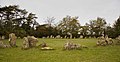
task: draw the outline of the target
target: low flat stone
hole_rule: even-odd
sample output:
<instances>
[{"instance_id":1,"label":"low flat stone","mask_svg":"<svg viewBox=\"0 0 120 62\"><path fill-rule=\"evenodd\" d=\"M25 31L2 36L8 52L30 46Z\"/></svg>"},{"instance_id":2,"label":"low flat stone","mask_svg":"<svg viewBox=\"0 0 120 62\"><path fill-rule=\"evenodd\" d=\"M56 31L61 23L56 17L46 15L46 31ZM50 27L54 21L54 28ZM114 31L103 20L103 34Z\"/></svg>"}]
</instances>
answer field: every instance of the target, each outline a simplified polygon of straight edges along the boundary
<instances>
[{"instance_id":1,"label":"low flat stone","mask_svg":"<svg viewBox=\"0 0 120 62\"><path fill-rule=\"evenodd\" d=\"M40 49L44 50L55 50L53 48L49 47L44 47Z\"/></svg>"}]
</instances>

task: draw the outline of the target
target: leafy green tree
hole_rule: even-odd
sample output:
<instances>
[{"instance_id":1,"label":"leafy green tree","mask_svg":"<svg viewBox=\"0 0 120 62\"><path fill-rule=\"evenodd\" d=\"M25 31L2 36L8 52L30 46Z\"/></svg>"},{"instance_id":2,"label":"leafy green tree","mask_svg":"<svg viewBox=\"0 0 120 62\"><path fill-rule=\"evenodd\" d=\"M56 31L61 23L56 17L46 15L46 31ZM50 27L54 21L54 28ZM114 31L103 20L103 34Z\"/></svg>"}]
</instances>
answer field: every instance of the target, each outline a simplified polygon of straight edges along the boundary
<instances>
[{"instance_id":1,"label":"leafy green tree","mask_svg":"<svg viewBox=\"0 0 120 62\"><path fill-rule=\"evenodd\" d=\"M105 33L105 31L104 33L106 23L105 19L98 17L97 20L91 20L89 24L87 23L86 25L90 27L88 28L92 30L89 31L91 32L91 36L95 35L93 36L97 37L100 36Z\"/></svg>"},{"instance_id":2,"label":"leafy green tree","mask_svg":"<svg viewBox=\"0 0 120 62\"><path fill-rule=\"evenodd\" d=\"M107 35L109 36L107 37L114 38L116 37L114 28L110 26L106 26L105 33Z\"/></svg>"},{"instance_id":3,"label":"leafy green tree","mask_svg":"<svg viewBox=\"0 0 120 62\"><path fill-rule=\"evenodd\" d=\"M47 24L42 24L44 25L40 25L36 26L36 36L42 38L42 37L46 37L50 35L49 31L50 32L48 29L49 25Z\"/></svg>"},{"instance_id":4,"label":"leafy green tree","mask_svg":"<svg viewBox=\"0 0 120 62\"><path fill-rule=\"evenodd\" d=\"M120 15L119 17L115 22L113 27L115 31L115 37L119 36L120 34Z\"/></svg>"},{"instance_id":5,"label":"leafy green tree","mask_svg":"<svg viewBox=\"0 0 120 62\"><path fill-rule=\"evenodd\" d=\"M88 26L81 26L80 29L80 35L84 36L83 37L83 38L88 37L92 34L91 33L89 29L91 28Z\"/></svg>"},{"instance_id":6,"label":"leafy green tree","mask_svg":"<svg viewBox=\"0 0 120 62\"><path fill-rule=\"evenodd\" d=\"M58 24L57 28L60 32L60 34L65 35L73 35L73 37L77 36L79 28L80 28L80 25L77 19L79 18L77 17L65 16L67 17L64 17L62 21Z\"/></svg>"},{"instance_id":7,"label":"leafy green tree","mask_svg":"<svg viewBox=\"0 0 120 62\"><path fill-rule=\"evenodd\" d=\"M19 6L17 5L13 5L11 6L10 4L9 6L1 7L0 10L1 10L0 13L1 19L0 19L2 26L1 24L2 29L1 27L2 31L1 29L2 33L0 34L5 35L7 36L9 33L14 32L14 31L16 28L20 28L21 23L22 21L20 20L25 19L21 17L23 16L20 14L24 13L22 11L24 10L19 9Z\"/></svg>"},{"instance_id":8,"label":"leafy green tree","mask_svg":"<svg viewBox=\"0 0 120 62\"><path fill-rule=\"evenodd\" d=\"M17 5L8 5L10 6L0 7L0 30L1 30L0 34L3 35L8 36L9 33L14 32L18 37L21 33L25 32L23 33L29 33L29 31L26 31L30 29L30 31L34 31L34 27L34 26L38 24L35 19L38 18L34 15L36 14L28 13L24 8L23 10L18 8L20 7ZM33 27L33 28L31 27L32 25ZM26 27L27 25L27 29Z\"/></svg>"},{"instance_id":9,"label":"leafy green tree","mask_svg":"<svg viewBox=\"0 0 120 62\"><path fill-rule=\"evenodd\" d=\"M22 28L25 29L26 33L27 31L27 35L34 35L34 31L35 27L36 26L40 24L37 22L36 23L37 16L36 18L35 14L31 13L30 12L26 18L27 19L23 21Z\"/></svg>"}]
</instances>

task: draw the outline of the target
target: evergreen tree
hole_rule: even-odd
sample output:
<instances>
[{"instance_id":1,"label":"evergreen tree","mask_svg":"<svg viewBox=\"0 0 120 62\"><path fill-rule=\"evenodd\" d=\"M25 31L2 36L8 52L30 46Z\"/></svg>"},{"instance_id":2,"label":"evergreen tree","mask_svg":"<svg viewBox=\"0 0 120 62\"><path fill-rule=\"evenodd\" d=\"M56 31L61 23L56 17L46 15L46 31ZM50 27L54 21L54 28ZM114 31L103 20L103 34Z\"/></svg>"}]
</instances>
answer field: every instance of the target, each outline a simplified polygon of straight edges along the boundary
<instances>
[{"instance_id":1,"label":"evergreen tree","mask_svg":"<svg viewBox=\"0 0 120 62\"><path fill-rule=\"evenodd\" d=\"M118 19L116 20L118 21L115 21L114 27L115 33L116 38L119 34L120 36L120 15Z\"/></svg>"}]
</instances>

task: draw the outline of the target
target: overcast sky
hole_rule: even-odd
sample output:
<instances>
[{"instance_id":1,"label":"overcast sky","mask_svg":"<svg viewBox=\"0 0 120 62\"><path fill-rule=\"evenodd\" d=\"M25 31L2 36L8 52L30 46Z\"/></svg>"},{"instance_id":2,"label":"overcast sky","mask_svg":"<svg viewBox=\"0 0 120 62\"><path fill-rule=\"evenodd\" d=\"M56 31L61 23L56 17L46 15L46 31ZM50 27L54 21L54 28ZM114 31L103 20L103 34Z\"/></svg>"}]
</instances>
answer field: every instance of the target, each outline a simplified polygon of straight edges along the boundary
<instances>
[{"instance_id":1,"label":"overcast sky","mask_svg":"<svg viewBox=\"0 0 120 62\"><path fill-rule=\"evenodd\" d=\"M107 23L113 24L116 19L120 16L120 0L0 0L0 4L2 7L6 5L18 5L21 7L19 8L25 9L30 12L35 13L38 18L37 21L41 24L46 23L43 21L45 21L47 17L54 17L57 19L54 21L59 22L64 17L67 15L74 16L79 16L79 21L81 25L83 25L87 22L88 24L89 20L97 19L95 18L100 17L101 17L106 19Z\"/></svg>"}]
</instances>

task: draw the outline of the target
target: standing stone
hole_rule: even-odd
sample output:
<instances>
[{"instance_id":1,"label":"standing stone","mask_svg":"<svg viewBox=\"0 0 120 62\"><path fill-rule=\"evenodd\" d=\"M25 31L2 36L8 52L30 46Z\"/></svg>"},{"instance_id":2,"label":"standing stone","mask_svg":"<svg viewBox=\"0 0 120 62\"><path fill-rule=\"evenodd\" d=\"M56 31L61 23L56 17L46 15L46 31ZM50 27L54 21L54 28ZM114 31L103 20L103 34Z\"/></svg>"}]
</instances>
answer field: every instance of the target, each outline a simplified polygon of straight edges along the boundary
<instances>
[{"instance_id":1,"label":"standing stone","mask_svg":"<svg viewBox=\"0 0 120 62\"><path fill-rule=\"evenodd\" d=\"M2 47L3 49L4 45L3 42L0 40L0 49Z\"/></svg>"},{"instance_id":2,"label":"standing stone","mask_svg":"<svg viewBox=\"0 0 120 62\"><path fill-rule=\"evenodd\" d=\"M9 34L9 43L11 47L15 47L14 46L16 47L16 38L17 38L14 33L10 33L12 34Z\"/></svg>"},{"instance_id":3,"label":"standing stone","mask_svg":"<svg viewBox=\"0 0 120 62\"><path fill-rule=\"evenodd\" d=\"M53 38L52 34L50 37L51 38Z\"/></svg>"},{"instance_id":4,"label":"standing stone","mask_svg":"<svg viewBox=\"0 0 120 62\"><path fill-rule=\"evenodd\" d=\"M24 36L23 41L24 39L22 49L28 49L30 47L29 42L27 37L25 37Z\"/></svg>"},{"instance_id":5,"label":"standing stone","mask_svg":"<svg viewBox=\"0 0 120 62\"><path fill-rule=\"evenodd\" d=\"M2 36L1 40L2 38L4 41L5 37L6 36Z\"/></svg>"},{"instance_id":6,"label":"standing stone","mask_svg":"<svg viewBox=\"0 0 120 62\"><path fill-rule=\"evenodd\" d=\"M80 39L84 38L82 37L84 36L80 35Z\"/></svg>"},{"instance_id":7,"label":"standing stone","mask_svg":"<svg viewBox=\"0 0 120 62\"><path fill-rule=\"evenodd\" d=\"M37 42L38 42L38 39L33 36L29 36L27 37L29 42L30 47L35 47Z\"/></svg>"},{"instance_id":8,"label":"standing stone","mask_svg":"<svg viewBox=\"0 0 120 62\"><path fill-rule=\"evenodd\" d=\"M116 44L119 45L120 43L120 34L117 38L116 36Z\"/></svg>"},{"instance_id":9,"label":"standing stone","mask_svg":"<svg viewBox=\"0 0 120 62\"><path fill-rule=\"evenodd\" d=\"M46 37L49 38L49 36Z\"/></svg>"},{"instance_id":10,"label":"standing stone","mask_svg":"<svg viewBox=\"0 0 120 62\"><path fill-rule=\"evenodd\" d=\"M72 39L72 33L70 36L70 39Z\"/></svg>"},{"instance_id":11,"label":"standing stone","mask_svg":"<svg viewBox=\"0 0 120 62\"><path fill-rule=\"evenodd\" d=\"M78 49L82 49L81 48L79 44L75 44L69 41L70 42L65 43L64 48L66 50Z\"/></svg>"},{"instance_id":12,"label":"standing stone","mask_svg":"<svg viewBox=\"0 0 120 62\"><path fill-rule=\"evenodd\" d=\"M67 37L65 34L64 38L66 39Z\"/></svg>"},{"instance_id":13,"label":"standing stone","mask_svg":"<svg viewBox=\"0 0 120 62\"><path fill-rule=\"evenodd\" d=\"M2 39L1 35L0 37L0 41Z\"/></svg>"},{"instance_id":14,"label":"standing stone","mask_svg":"<svg viewBox=\"0 0 120 62\"><path fill-rule=\"evenodd\" d=\"M57 34L56 38L60 38L62 36L58 35Z\"/></svg>"},{"instance_id":15,"label":"standing stone","mask_svg":"<svg viewBox=\"0 0 120 62\"><path fill-rule=\"evenodd\" d=\"M24 37L23 40L24 40L23 43L22 49L27 49L33 47L35 47L38 41L38 39L33 36L26 36L28 37Z\"/></svg>"}]
</instances>

